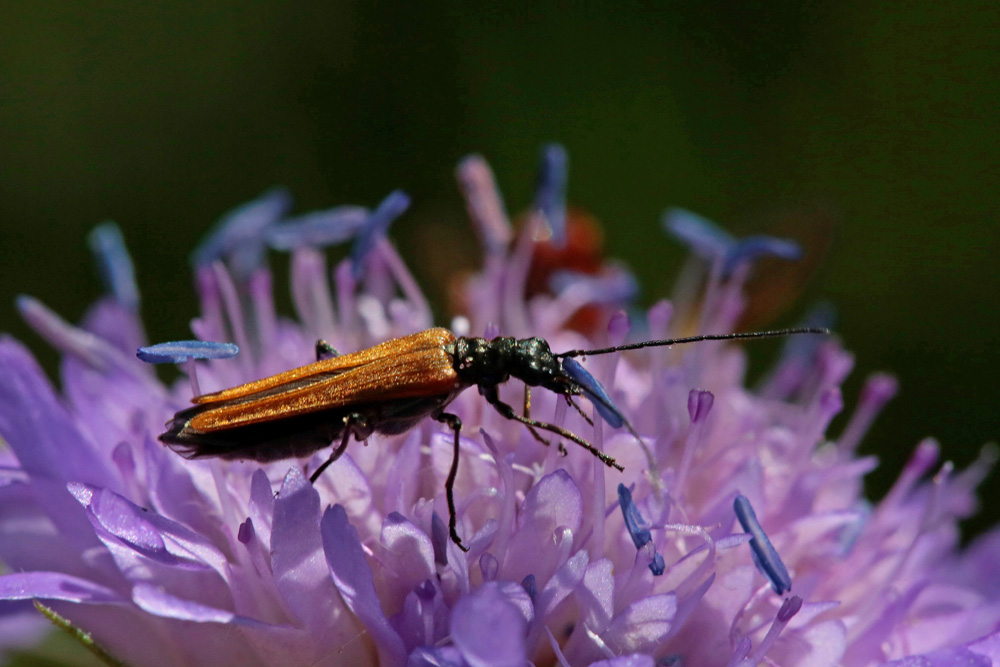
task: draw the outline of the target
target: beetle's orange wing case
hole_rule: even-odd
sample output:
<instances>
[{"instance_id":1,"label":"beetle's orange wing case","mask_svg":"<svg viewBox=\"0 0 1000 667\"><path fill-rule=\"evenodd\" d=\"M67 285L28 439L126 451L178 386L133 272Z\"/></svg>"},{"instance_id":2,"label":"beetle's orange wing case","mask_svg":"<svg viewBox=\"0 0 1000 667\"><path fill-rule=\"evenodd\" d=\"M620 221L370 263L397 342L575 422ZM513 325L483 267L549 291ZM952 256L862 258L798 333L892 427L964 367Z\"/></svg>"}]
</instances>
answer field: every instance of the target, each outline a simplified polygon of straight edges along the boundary
<instances>
[{"instance_id":1,"label":"beetle's orange wing case","mask_svg":"<svg viewBox=\"0 0 1000 667\"><path fill-rule=\"evenodd\" d=\"M443 328L433 328L385 342L367 349L326 359L265 378L216 392L193 397L192 402L199 404L226 402L237 399L254 400L263 400L261 394L284 394L290 388L311 386L316 383L328 381L332 377L383 359L398 359L410 353L435 349L454 343L456 339L453 333Z\"/></svg>"},{"instance_id":2,"label":"beetle's orange wing case","mask_svg":"<svg viewBox=\"0 0 1000 667\"><path fill-rule=\"evenodd\" d=\"M319 411L405 399L450 394L461 388L452 355L439 344L431 349L418 349L403 353L396 349L342 372L302 385L299 379L290 381L287 392L269 384L262 397L244 394L238 399L209 409L194 416L188 424L190 428L206 433L296 416Z\"/></svg>"}]
</instances>

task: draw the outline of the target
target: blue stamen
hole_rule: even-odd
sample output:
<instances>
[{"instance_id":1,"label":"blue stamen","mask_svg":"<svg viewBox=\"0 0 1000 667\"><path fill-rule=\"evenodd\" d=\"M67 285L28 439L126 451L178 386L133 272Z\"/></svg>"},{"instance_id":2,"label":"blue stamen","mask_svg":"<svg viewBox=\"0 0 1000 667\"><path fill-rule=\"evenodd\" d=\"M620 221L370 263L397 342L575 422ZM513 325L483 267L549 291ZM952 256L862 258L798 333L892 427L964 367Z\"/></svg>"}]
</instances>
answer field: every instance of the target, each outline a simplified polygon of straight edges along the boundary
<instances>
[{"instance_id":1,"label":"blue stamen","mask_svg":"<svg viewBox=\"0 0 1000 667\"><path fill-rule=\"evenodd\" d=\"M617 488L619 502L627 530L637 550L652 542L651 533L633 500L631 492L625 485L620 483ZM648 566L655 577L663 574L665 570L665 562L661 554L653 546L653 559Z\"/></svg>"},{"instance_id":2,"label":"blue stamen","mask_svg":"<svg viewBox=\"0 0 1000 667\"><path fill-rule=\"evenodd\" d=\"M237 536L240 543L247 544L255 537L255 529L252 520L249 516L239 527Z\"/></svg>"},{"instance_id":3,"label":"blue stamen","mask_svg":"<svg viewBox=\"0 0 1000 667\"><path fill-rule=\"evenodd\" d=\"M410 204L410 197L403 192L398 190L392 192L381 202L377 208L368 218L362 231L357 237L351 253L352 265L352 273L355 280L360 280L362 273L365 259L370 253L379 239L385 235L392 222L406 211Z\"/></svg>"},{"instance_id":4,"label":"blue stamen","mask_svg":"<svg viewBox=\"0 0 1000 667\"><path fill-rule=\"evenodd\" d=\"M240 350L235 344L209 341L187 340L161 343L139 348L136 356L141 360L147 363L182 363L192 359L227 359L236 356Z\"/></svg>"},{"instance_id":5,"label":"blue stamen","mask_svg":"<svg viewBox=\"0 0 1000 667\"><path fill-rule=\"evenodd\" d=\"M661 576L665 571L665 562L663 556L657 550L654 554L653 561L649 564L649 568L654 576Z\"/></svg>"},{"instance_id":6,"label":"blue stamen","mask_svg":"<svg viewBox=\"0 0 1000 667\"><path fill-rule=\"evenodd\" d=\"M419 598L425 601L432 601L436 594L436 588L431 580L426 579L422 582L414 587L414 591Z\"/></svg>"},{"instance_id":7,"label":"blue stamen","mask_svg":"<svg viewBox=\"0 0 1000 667\"><path fill-rule=\"evenodd\" d=\"M434 560L437 565L445 566L448 564L447 551L447 544L450 538L448 528L438 514L432 512L431 531L431 538L434 556Z\"/></svg>"},{"instance_id":8,"label":"blue stamen","mask_svg":"<svg viewBox=\"0 0 1000 667\"><path fill-rule=\"evenodd\" d=\"M625 417L613 402L605 389L598 380L591 375L586 369L572 358L564 358L562 361L564 370L567 376L579 386L587 397L594 405L601 417L614 428L619 428L625 423Z\"/></svg>"},{"instance_id":9,"label":"blue stamen","mask_svg":"<svg viewBox=\"0 0 1000 667\"><path fill-rule=\"evenodd\" d=\"M290 251L302 247L327 247L350 241L363 228L370 216L369 209L357 206L340 206L334 208L308 213L298 217L289 219L268 229L266 235L267 243L276 250Z\"/></svg>"},{"instance_id":10,"label":"blue stamen","mask_svg":"<svg viewBox=\"0 0 1000 667\"><path fill-rule=\"evenodd\" d=\"M542 147L540 165L534 205L544 216L552 233L552 242L560 247L564 244L566 235L566 211L567 167L568 159L564 146L554 143Z\"/></svg>"},{"instance_id":11,"label":"blue stamen","mask_svg":"<svg viewBox=\"0 0 1000 667\"><path fill-rule=\"evenodd\" d=\"M218 260L229 259L231 272L239 278L244 278L261 265L265 251L265 238L268 229L282 219L291 206L291 196L284 188L275 188L266 192L258 198L227 213L214 225L191 255L191 264L196 267L208 265Z\"/></svg>"},{"instance_id":12,"label":"blue stamen","mask_svg":"<svg viewBox=\"0 0 1000 667\"><path fill-rule=\"evenodd\" d=\"M639 549L652 540L651 533L648 529L644 528L645 522L633 500L630 490L623 484L619 483L617 489L619 501L626 527L631 537L636 548Z\"/></svg>"},{"instance_id":13,"label":"blue stamen","mask_svg":"<svg viewBox=\"0 0 1000 667\"><path fill-rule=\"evenodd\" d=\"M791 240L761 235L750 236L742 240L737 239L709 220L690 211L678 207L666 211L663 216L663 225L667 233L690 247L693 252L708 260L723 260L722 275L728 277L741 265L750 263L764 256L772 256L788 260L796 260L801 258L802 253L798 244Z\"/></svg>"},{"instance_id":14,"label":"blue stamen","mask_svg":"<svg viewBox=\"0 0 1000 667\"><path fill-rule=\"evenodd\" d=\"M92 230L88 237L89 244L97 262L100 275L105 286L119 304L133 312L138 310L140 299L135 277L134 265L128 252L120 229L116 223L108 221L99 225Z\"/></svg>"},{"instance_id":15,"label":"blue stamen","mask_svg":"<svg viewBox=\"0 0 1000 667\"><path fill-rule=\"evenodd\" d=\"M691 423L694 424L700 423L706 419L714 403L714 396L709 390L704 390L692 389L689 393L687 406Z\"/></svg>"},{"instance_id":16,"label":"blue stamen","mask_svg":"<svg viewBox=\"0 0 1000 667\"><path fill-rule=\"evenodd\" d=\"M755 565L769 581L776 594L781 595L790 590L791 586L791 580L786 568L760 524L748 499L742 495L738 495L734 501L734 511L744 531L750 534L752 538L749 543Z\"/></svg>"},{"instance_id":17,"label":"blue stamen","mask_svg":"<svg viewBox=\"0 0 1000 667\"><path fill-rule=\"evenodd\" d=\"M635 299L639 293L639 286L635 277L631 272L624 270L616 271L603 275L593 275L575 271L562 270L553 272L549 280L549 287L555 294L561 294L566 290L576 286L583 286L588 292L588 302L598 304L617 304Z\"/></svg>"},{"instance_id":18,"label":"blue stamen","mask_svg":"<svg viewBox=\"0 0 1000 667\"><path fill-rule=\"evenodd\" d=\"M533 603L536 601L538 594L536 579L534 574L527 574L521 582L521 585Z\"/></svg>"},{"instance_id":19,"label":"blue stamen","mask_svg":"<svg viewBox=\"0 0 1000 667\"><path fill-rule=\"evenodd\" d=\"M819 346L826 342L826 337L820 336L787 336L783 342L781 354L782 358L795 358L810 360ZM824 328L832 330L836 328L837 320L837 311L833 303L822 301L812 306L801 321L796 325L803 327Z\"/></svg>"}]
</instances>

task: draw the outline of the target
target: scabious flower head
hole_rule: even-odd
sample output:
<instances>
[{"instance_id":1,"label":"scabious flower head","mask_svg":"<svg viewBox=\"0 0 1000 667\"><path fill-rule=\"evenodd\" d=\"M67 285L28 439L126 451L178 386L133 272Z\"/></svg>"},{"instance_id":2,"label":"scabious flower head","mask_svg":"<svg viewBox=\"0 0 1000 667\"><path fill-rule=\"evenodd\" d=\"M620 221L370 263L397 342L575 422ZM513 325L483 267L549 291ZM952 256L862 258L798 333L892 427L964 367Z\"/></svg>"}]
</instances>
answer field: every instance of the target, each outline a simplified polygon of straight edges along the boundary
<instances>
[{"instance_id":1,"label":"scabious flower head","mask_svg":"<svg viewBox=\"0 0 1000 667\"><path fill-rule=\"evenodd\" d=\"M961 551L955 522L975 509L973 490L992 462L989 452L963 472L939 463L936 443L921 442L893 489L877 504L864 500L861 479L877 462L854 453L872 419L896 389L888 376L871 377L843 432L828 433L852 359L833 338L789 338L769 375L753 389L745 383L746 349L720 341L594 357L582 363L607 389L580 413L545 390L532 393L531 415L581 434L625 467L620 474L573 444L546 447L521 425L503 418L471 389L447 406L463 423L456 491L458 527L468 553L449 540L445 491L453 444L452 431L428 418L401 435L354 443L312 486L305 476L328 456L269 463L183 459L157 442L165 420L188 405L193 390L185 380L166 386L134 354L145 342L132 268L116 228L103 226L92 237L110 289L74 327L28 296L17 301L22 317L62 353L61 391L56 391L20 342L0 338L0 560L0 642L7 646L33 639L34 599L128 664L481 665L960 665L1000 665L1000 533L993 531ZM432 326L429 304L384 234L409 201L395 192L373 210L345 206L290 219L288 194L277 189L231 213L192 257L201 310L190 327L200 341L234 341L241 351L235 359L193 360L219 354L214 346L180 346L203 391L221 389L310 362L320 337L344 353ZM738 241L691 214L672 210L664 223L698 258L678 287L683 299L624 314L636 290L627 271L611 265L587 274L550 271L551 284L525 300L533 246L565 221L565 152L548 146L536 204L519 234L513 233L487 164L476 155L461 162L458 174L484 252L483 268L462 286L467 310L450 324L459 335L543 336L556 351L602 347L632 340L730 331L743 308L741 287L761 254L792 258L795 246L764 236ZM267 250L290 252L294 320L275 313ZM584 307L605 313L606 327L588 337L566 325ZM354 240L352 255L330 270L321 246ZM512 382L502 390L503 401L520 406L522 387Z\"/></svg>"}]
</instances>

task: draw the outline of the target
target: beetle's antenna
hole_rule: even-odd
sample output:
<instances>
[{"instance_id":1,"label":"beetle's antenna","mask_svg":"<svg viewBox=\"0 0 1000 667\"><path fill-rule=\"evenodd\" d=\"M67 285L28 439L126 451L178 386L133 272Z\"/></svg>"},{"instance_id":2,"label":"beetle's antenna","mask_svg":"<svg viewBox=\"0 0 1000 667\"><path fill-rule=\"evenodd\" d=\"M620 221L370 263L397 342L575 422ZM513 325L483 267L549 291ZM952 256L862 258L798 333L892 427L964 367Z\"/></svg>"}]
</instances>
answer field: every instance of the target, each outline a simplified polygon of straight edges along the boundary
<instances>
[{"instance_id":1,"label":"beetle's antenna","mask_svg":"<svg viewBox=\"0 0 1000 667\"><path fill-rule=\"evenodd\" d=\"M559 358L606 354L649 347L657 347L706 341L754 339L780 337L803 334L813 334L828 335L832 332L827 328L803 327L764 331L731 333L727 334L709 334L670 339L644 341L612 347L588 350L574 350L554 355Z\"/></svg>"}]
</instances>

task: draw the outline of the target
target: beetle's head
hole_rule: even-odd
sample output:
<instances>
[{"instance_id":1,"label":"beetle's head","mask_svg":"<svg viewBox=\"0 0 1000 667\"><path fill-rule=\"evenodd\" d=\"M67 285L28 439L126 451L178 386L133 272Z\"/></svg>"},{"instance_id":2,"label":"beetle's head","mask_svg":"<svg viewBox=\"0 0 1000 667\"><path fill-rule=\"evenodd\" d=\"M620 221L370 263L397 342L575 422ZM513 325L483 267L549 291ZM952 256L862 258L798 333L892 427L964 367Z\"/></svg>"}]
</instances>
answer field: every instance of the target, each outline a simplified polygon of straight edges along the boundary
<instances>
[{"instance_id":1,"label":"beetle's head","mask_svg":"<svg viewBox=\"0 0 1000 667\"><path fill-rule=\"evenodd\" d=\"M519 379L529 386L540 386L556 393L574 395L581 393L578 386L566 373L560 360L551 351L547 342L541 338L518 339L506 337L499 337L488 341L482 338L462 338L455 342L455 369L465 382L482 386L497 386L512 377Z\"/></svg>"}]
</instances>

